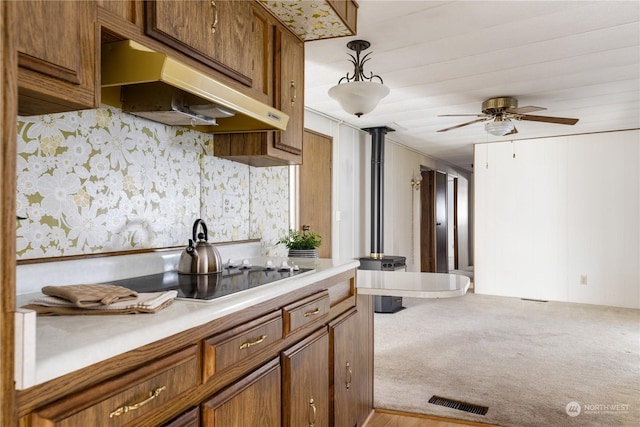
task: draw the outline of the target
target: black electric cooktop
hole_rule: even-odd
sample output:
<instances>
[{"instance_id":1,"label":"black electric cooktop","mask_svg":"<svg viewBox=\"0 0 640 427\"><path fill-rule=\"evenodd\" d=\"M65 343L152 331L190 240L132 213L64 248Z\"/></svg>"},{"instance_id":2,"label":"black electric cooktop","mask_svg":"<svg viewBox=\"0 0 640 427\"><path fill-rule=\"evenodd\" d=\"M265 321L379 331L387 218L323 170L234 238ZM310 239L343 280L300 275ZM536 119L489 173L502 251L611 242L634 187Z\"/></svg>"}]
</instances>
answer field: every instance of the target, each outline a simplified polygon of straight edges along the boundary
<instances>
[{"instance_id":1,"label":"black electric cooktop","mask_svg":"<svg viewBox=\"0 0 640 427\"><path fill-rule=\"evenodd\" d=\"M221 273L199 275L191 274L180 274L176 271L169 271L162 273L119 280L107 283L114 285L122 286L140 293L157 292L172 290L178 291L177 298L199 300L211 300L294 276L314 270L308 268L290 269L272 268L268 269L262 266L242 266L240 267L225 267Z\"/></svg>"}]
</instances>

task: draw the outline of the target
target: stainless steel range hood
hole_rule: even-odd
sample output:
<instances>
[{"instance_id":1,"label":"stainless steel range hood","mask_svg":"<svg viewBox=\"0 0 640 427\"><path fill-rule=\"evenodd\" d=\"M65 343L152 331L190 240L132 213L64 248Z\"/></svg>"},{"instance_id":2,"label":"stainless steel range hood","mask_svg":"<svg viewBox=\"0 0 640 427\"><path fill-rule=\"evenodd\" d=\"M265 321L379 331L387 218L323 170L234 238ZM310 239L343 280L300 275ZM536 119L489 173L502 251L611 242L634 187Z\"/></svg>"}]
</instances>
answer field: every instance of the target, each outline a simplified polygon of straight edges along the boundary
<instances>
[{"instance_id":1,"label":"stainless steel range hood","mask_svg":"<svg viewBox=\"0 0 640 427\"><path fill-rule=\"evenodd\" d=\"M163 53L156 52L134 41L127 40L102 45L102 66L101 71L103 102L120 108L126 112L171 125L198 126L207 126L204 130L215 133L246 132L275 130L279 131L286 130L289 115L254 99Z\"/></svg>"}]
</instances>

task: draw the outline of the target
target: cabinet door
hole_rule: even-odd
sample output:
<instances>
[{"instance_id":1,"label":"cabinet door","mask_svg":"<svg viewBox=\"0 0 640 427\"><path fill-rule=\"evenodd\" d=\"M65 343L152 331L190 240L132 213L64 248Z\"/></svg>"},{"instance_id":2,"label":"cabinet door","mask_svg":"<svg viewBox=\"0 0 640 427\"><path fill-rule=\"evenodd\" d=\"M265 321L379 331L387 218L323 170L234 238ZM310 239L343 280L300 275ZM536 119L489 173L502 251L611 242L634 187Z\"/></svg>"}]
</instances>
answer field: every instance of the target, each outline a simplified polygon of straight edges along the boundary
<instances>
[{"instance_id":1,"label":"cabinet door","mask_svg":"<svg viewBox=\"0 0 640 427\"><path fill-rule=\"evenodd\" d=\"M327 329L325 328L284 352L282 357L283 369L283 389L282 393L283 405L283 427L329 427L329 380L328 376L329 368L329 341Z\"/></svg>"},{"instance_id":2,"label":"cabinet door","mask_svg":"<svg viewBox=\"0 0 640 427\"><path fill-rule=\"evenodd\" d=\"M135 0L95 0L99 7L120 18L139 26L141 29L143 25L142 18L144 14L142 9L143 5L142 3ZM110 17L106 17L106 19L111 19Z\"/></svg>"},{"instance_id":3,"label":"cabinet door","mask_svg":"<svg viewBox=\"0 0 640 427\"><path fill-rule=\"evenodd\" d=\"M287 30L276 25L275 30L275 55L274 80L275 84L274 95L274 107L282 111L290 116L286 131L275 133L275 148L298 155L302 153L304 118L304 43Z\"/></svg>"},{"instance_id":4,"label":"cabinet door","mask_svg":"<svg viewBox=\"0 0 640 427\"><path fill-rule=\"evenodd\" d=\"M184 413L165 424L161 427L200 427L199 412L197 407Z\"/></svg>"},{"instance_id":5,"label":"cabinet door","mask_svg":"<svg viewBox=\"0 0 640 427\"><path fill-rule=\"evenodd\" d=\"M222 391L206 402L202 404L202 425L209 427L237 427L242 426L279 427L281 420L281 402L280 398L281 382L281 372L278 359L274 359L242 380Z\"/></svg>"},{"instance_id":6,"label":"cabinet door","mask_svg":"<svg viewBox=\"0 0 640 427\"><path fill-rule=\"evenodd\" d=\"M19 97L19 114L27 115L52 113L97 107L96 74L97 54L96 3L92 1L31 1L12 2L14 22L20 22L16 27L16 39L19 69L18 77Z\"/></svg>"},{"instance_id":7,"label":"cabinet door","mask_svg":"<svg viewBox=\"0 0 640 427\"><path fill-rule=\"evenodd\" d=\"M262 42L260 28L254 33L252 1L216 0L200 0L192 1L170 0L145 1L146 13L146 33L162 42L179 50L243 84L248 87L252 87L254 58Z\"/></svg>"},{"instance_id":8,"label":"cabinet door","mask_svg":"<svg viewBox=\"0 0 640 427\"><path fill-rule=\"evenodd\" d=\"M352 427L356 426L366 418L370 410L370 390L369 375L371 375L370 367L371 345L369 341L366 306L363 311L353 310L330 324L330 335L333 354L332 363L333 386L332 417L335 426Z\"/></svg>"}]
</instances>

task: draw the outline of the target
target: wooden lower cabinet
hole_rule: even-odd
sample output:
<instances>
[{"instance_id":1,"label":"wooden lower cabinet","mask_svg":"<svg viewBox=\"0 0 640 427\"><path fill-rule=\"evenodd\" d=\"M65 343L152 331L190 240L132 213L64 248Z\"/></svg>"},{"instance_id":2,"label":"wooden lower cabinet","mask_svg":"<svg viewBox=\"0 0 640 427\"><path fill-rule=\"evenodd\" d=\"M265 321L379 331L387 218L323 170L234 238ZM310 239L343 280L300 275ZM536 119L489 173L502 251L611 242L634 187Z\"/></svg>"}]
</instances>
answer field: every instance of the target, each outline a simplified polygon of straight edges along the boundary
<instances>
[{"instance_id":1,"label":"wooden lower cabinet","mask_svg":"<svg viewBox=\"0 0 640 427\"><path fill-rule=\"evenodd\" d=\"M281 403L280 399L281 375L279 360L275 359L216 395L202 405L202 425L209 427L241 427L246 426L279 427L281 420Z\"/></svg>"},{"instance_id":2,"label":"wooden lower cabinet","mask_svg":"<svg viewBox=\"0 0 640 427\"><path fill-rule=\"evenodd\" d=\"M163 424L163 427L200 427L200 419L199 415L200 413L199 408L196 407L184 413L167 423Z\"/></svg>"},{"instance_id":3,"label":"wooden lower cabinet","mask_svg":"<svg viewBox=\"0 0 640 427\"><path fill-rule=\"evenodd\" d=\"M329 350L329 338L327 329L323 328L298 344L283 352L282 358L283 370L283 385L282 389L283 409L283 427L329 427L329 362L328 358Z\"/></svg>"},{"instance_id":4,"label":"wooden lower cabinet","mask_svg":"<svg viewBox=\"0 0 640 427\"><path fill-rule=\"evenodd\" d=\"M373 408L373 311L372 296L356 296L354 269L323 279L305 289L249 308L114 358L18 393L20 427L84 426L193 427L199 426L216 427L361 427ZM100 375L113 370L111 374L91 380L94 374Z\"/></svg>"},{"instance_id":5,"label":"wooden lower cabinet","mask_svg":"<svg viewBox=\"0 0 640 427\"><path fill-rule=\"evenodd\" d=\"M116 427L138 423L148 417L157 409L195 388L198 384L197 365L198 347L194 345L171 355L167 356L122 376L105 382L87 390L68 397L35 412L32 418L32 426L53 427L51 426L69 427L94 425Z\"/></svg>"},{"instance_id":6,"label":"wooden lower cabinet","mask_svg":"<svg viewBox=\"0 0 640 427\"><path fill-rule=\"evenodd\" d=\"M330 359L331 363L332 383L331 387L332 403L331 418L335 427L352 427L361 426L368 415L372 404L372 392L373 358L373 341L367 332L373 330L367 314L367 304L370 304L370 297L360 297L359 309L350 311L329 324L330 344L332 352Z\"/></svg>"}]
</instances>

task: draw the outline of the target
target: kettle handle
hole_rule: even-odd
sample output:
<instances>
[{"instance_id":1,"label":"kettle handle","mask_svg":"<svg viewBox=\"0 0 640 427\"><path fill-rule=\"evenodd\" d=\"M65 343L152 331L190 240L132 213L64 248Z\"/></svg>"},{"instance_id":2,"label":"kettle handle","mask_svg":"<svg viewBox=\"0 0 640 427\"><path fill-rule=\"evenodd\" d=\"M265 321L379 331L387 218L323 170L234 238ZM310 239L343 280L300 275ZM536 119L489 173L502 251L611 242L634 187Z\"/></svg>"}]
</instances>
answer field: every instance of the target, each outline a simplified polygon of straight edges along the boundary
<instances>
[{"instance_id":1,"label":"kettle handle","mask_svg":"<svg viewBox=\"0 0 640 427\"><path fill-rule=\"evenodd\" d=\"M197 233L198 229L198 226L201 225L203 231L204 241L208 241L208 231L207 227L205 223L202 219L198 219L194 222L192 234L193 241L197 242L198 241L199 241Z\"/></svg>"}]
</instances>

